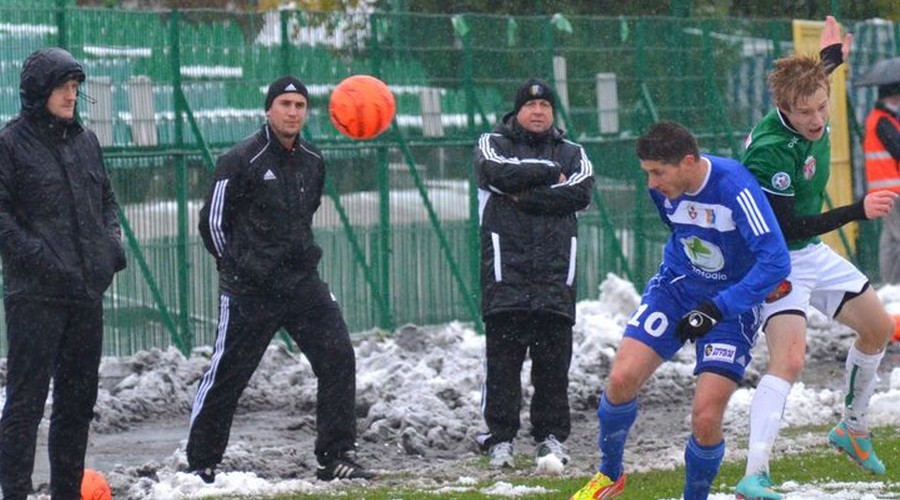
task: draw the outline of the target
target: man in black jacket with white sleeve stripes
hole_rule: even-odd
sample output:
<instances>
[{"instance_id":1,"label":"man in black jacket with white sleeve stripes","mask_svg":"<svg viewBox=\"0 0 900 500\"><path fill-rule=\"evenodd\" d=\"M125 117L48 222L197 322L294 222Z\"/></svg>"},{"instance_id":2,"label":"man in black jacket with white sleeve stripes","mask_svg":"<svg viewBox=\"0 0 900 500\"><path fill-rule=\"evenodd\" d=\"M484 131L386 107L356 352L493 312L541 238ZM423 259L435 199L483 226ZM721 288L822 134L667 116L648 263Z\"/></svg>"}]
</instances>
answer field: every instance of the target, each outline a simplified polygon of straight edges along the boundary
<instances>
[{"instance_id":1,"label":"man in black jacket with white sleeve stripes","mask_svg":"<svg viewBox=\"0 0 900 500\"><path fill-rule=\"evenodd\" d=\"M257 132L219 157L209 192L200 213L199 230L208 251L215 257L219 274L220 296L219 326L211 363L201 379L193 407L187 452L188 468L209 484L215 481L216 467L223 459L237 402L277 330L284 328L307 358L317 378L316 417L317 435L315 451L318 480L370 478L375 476L356 461L355 378L355 356L341 309L316 269L323 251L313 240L312 217L319 206L324 184L324 162L320 151L299 137L308 113L308 92L302 81L286 75L270 84L265 101L267 123Z\"/></svg>"},{"instance_id":2,"label":"man in black jacket with white sleeve stripes","mask_svg":"<svg viewBox=\"0 0 900 500\"><path fill-rule=\"evenodd\" d=\"M569 434L568 371L572 353L572 326L575 322L577 225L576 212L589 206L594 184L591 162L581 146L565 138L564 132L553 124L556 99L551 88L542 80L529 80L517 91L514 110L503 117L493 132L481 135L473 153L478 185L482 264L481 269L482 313L486 329L486 381L482 397L482 412L489 431L475 437L482 451L489 454L491 467L513 467L512 442L518 432L521 394L520 374L526 354L532 359L531 380L535 390L531 403L531 434L537 444L535 451L538 472L560 472L569 459L563 445Z\"/></svg>"}]
</instances>

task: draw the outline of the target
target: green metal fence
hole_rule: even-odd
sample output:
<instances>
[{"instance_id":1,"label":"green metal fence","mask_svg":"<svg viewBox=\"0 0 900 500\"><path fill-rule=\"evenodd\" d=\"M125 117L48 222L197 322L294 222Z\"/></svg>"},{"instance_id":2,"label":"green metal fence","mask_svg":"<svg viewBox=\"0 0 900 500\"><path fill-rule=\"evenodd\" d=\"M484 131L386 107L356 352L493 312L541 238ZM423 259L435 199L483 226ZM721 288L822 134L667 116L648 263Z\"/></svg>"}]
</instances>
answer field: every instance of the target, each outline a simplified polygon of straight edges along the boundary
<instances>
[{"instance_id":1,"label":"green metal fence","mask_svg":"<svg viewBox=\"0 0 900 500\"><path fill-rule=\"evenodd\" d=\"M657 267L666 231L651 206L633 152L633 141L651 121L662 118L679 120L697 132L704 150L734 156L746 132L770 105L763 81L773 59L792 51L790 23L786 20L639 18L456 16L383 14L359 15L297 11L238 13L202 10L146 12L67 8L7 8L0 2L0 120L6 121L18 113L18 77L23 59L37 47L63 45L86 65L86 90L98 103L80 105L81 118L101 137L128 242L129 269L119 274L106 298L107 326L105 353L117 355L173 344L184 350L212 342L218 309L215 270L196 233L197 215L216 155L261 126L264 91L270 81L286 72L299 76L311 89L311 110L306 135L323 150L328 166L327 198L315 220L315 234L325 253L320 270L342 304L352 331L459 320L479 322L477 204L472 182L471 157L476 135L491 128L510 107L516 87L534 75L554 83L560 95L559 119L573 139L585 144L598 176L593 205L580 215L578 292L581 299L596 297L598 285L610 271L641 284ZM374 141L357 142L341 137L330 123L326 107L330 91L344 76L371 73L388 82L397 99L398 113L393 128ZM846 24L857 34L852 75L858 75L878 59L900 53L898 26L874 19ZM875 98L871 89L852 89L848 97L859 122ZM860 241L862 254L872 243Z\"/></svg>"}]
</instances>

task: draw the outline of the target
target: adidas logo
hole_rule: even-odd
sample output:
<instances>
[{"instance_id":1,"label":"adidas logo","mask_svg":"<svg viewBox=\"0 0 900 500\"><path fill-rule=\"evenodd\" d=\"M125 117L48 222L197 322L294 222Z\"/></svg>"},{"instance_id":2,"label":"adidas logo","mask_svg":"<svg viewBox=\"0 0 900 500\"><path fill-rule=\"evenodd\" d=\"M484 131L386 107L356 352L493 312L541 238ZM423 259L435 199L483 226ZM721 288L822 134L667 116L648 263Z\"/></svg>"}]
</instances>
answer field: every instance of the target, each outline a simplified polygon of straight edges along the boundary
<instances>
[{"instance_id":1,"label":"adidas logo","mask_svg":"<svg viewBox=\"0 0 900 500\"><path fill-rule=\"evenodd\" d=\"M270 180L276 180L276 176L275 175L270 169L267 169L267 170L263 177L263 180L269 181Z\"/></svg>"},{"instance_id":2,"label":"adidas logo","mask_svg":"<svg viewBox=\"0 0 900 500\"><path fill-rule=\"evenodd\" d=\"M289 83L287 87L285 87L284 92L297 92L298 90L293 83Z\"/></svg>"}]
</instances>

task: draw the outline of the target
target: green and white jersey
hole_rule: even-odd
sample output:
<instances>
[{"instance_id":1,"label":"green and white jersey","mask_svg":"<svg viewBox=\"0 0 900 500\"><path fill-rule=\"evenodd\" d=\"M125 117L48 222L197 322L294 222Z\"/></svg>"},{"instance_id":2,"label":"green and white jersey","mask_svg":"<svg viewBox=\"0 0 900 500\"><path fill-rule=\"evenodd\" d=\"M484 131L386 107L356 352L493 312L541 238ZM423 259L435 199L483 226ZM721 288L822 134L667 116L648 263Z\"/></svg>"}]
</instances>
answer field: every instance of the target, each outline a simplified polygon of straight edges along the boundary
<instances>
[{"instance_id":1,"label":"green and white jersey","mask_svg":"<svg viewBox=\"0 0 900 500\"><path fill-rule=\"evenodd\" d=\"M753 129L745 141L745 149L741 160L755 176L765 193L781 196L793 196L795 200L795 211L798 217L813 216L820 214L824 205L826 187L830 174L830 126L826 125L826 131L818 141L810 141L791 128L776 109L768 113ZM791 250L800 249L810 244L817 243L821 240L816 236L808 239L789 241L787 246Z\"/></svg>"}]
</instances>

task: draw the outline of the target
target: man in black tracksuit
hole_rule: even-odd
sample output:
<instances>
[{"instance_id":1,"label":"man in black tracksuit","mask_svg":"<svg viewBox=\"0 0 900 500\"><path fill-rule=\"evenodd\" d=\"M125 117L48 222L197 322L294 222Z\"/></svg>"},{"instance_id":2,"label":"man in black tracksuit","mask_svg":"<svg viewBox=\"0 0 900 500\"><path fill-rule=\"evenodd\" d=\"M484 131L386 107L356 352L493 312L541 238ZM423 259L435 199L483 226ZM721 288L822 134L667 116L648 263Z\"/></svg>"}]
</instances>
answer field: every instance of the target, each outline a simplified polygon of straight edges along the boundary
<instances>
[{"instance_id":1,"label":"man in black tracksuit","mask_svg":"<svg viewBox=\"0 0 900 500\"><path fill-rule=\"evenodd\" d=\"M207 199L200 213L199 230L208 251L215 257L219 271L220 303L218 332L211 363L201 380L192 410L187 456L190 469L208 483L214 482L215 468L223 458L238 400L277 330L284 327L309 361L318 380L315 453L318 460L317 477L322 480L374 477L355 459L355 355L340 308L316 270L322 251L313 240L312 221L323 191L325 171L321 152L299 137L308 112L308 89L296 78L287 75L270 84L265 103L267 123L257 132L219 157Z\"/></svg>"},{"instance_id":2,"label":"man in black tracksuit","mask_svg":"<svg viewBox=\"0 0 900 500\"><path fill-rule=\"evenodd\" d=\"M31 475L33 471L37 434L52 377L53 401L49 432L50 490L53 500L79 500L89 429L96 400L103 331L102 296L116 272L126 267L117 215L118 207L103 164L100 146L94 133L80 125L75 118L77 92L86 77L81 65L65 50L50 47L31 54L25 61L20 80L21 113L0 131L0 250L4 271L4 297L8 342L6 400L0 420L0 486L5 500L24 500L32 490Z\"/></svg>"},{"instance_id":3,"label":"man in black tracksuit","mask_svg":"<svg viewBox=\"0 0 900 500\"><path fill-rule=\"evenodd\" d=\"M486 328L486 382L482 398L483 415L489 431L476 437L481 449L490 454L492 467L509 467L513 465L512 442L518 431L521 394L520 374L526 354L532 359L531 380L535 390L531 404L532 435L537 443L536 456L539 473L547 466L546 459L558 461L557 468L567 463L568 457L562 444L569 436L568 373L572 351L572 326L575 320L575 274L577 222L575 213L589 205L593 188L592 165L581 146L565 139L563 131L553 125L555 97L549 86L541 80L529 80L517 91L514 111L505 116L492 133L482 134L475 148L474 161L479 189L482 263L481 268L482 312Z\"/></svg>"}]
</instances>

